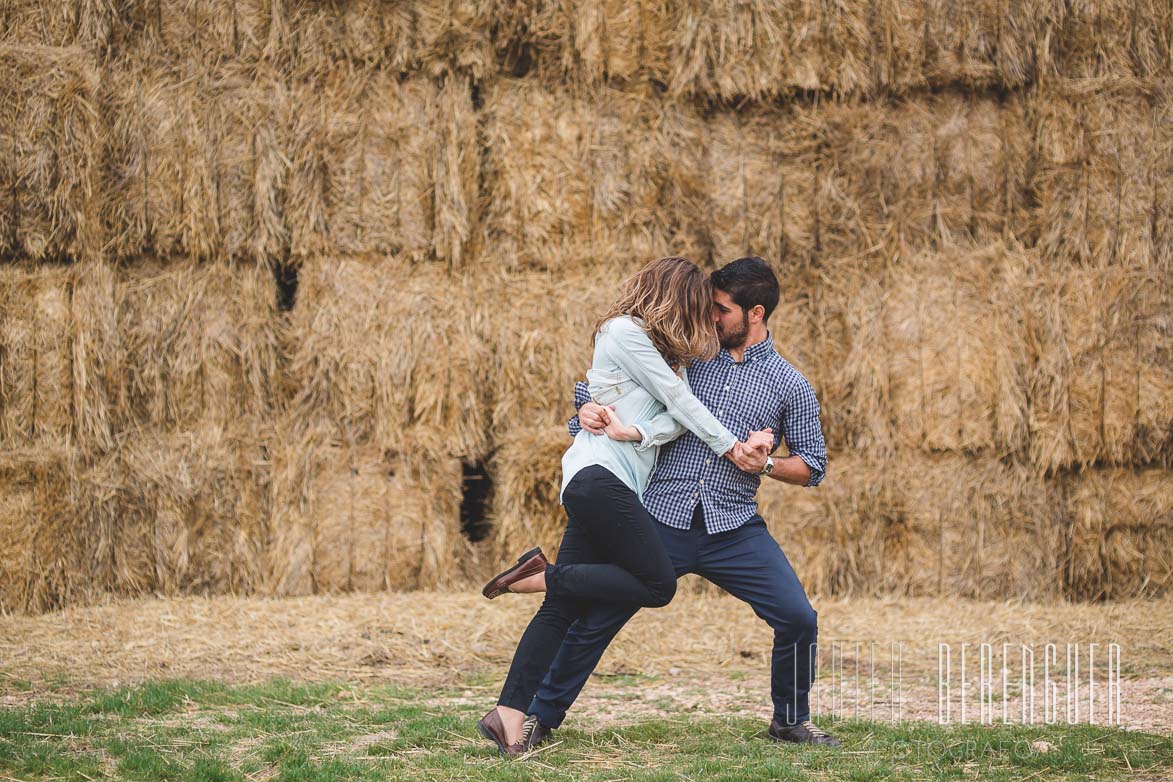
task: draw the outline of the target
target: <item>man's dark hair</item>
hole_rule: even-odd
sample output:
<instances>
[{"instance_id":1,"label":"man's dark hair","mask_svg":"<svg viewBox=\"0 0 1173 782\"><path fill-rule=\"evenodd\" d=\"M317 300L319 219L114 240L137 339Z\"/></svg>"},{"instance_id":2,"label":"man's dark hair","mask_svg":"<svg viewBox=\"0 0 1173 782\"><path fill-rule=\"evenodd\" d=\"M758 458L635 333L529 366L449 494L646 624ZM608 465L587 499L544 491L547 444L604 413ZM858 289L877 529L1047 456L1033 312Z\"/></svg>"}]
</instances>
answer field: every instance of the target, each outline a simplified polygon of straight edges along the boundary
<instances>
[{"instance_id":1,"label":"man's dark hair","mask_svg":"<svg viewBox=\"0 0 1173 782\"><path fill-rule=\"evenodd\" d=\"M714 287L728 293L736 304L746 311L759 304L764 308L763 321L767 320L778 304L780 293L779 285L775 275L767 263L759 257L744 257L729 263L711 274L711 280Z\"/></svg>"}]
</instances>

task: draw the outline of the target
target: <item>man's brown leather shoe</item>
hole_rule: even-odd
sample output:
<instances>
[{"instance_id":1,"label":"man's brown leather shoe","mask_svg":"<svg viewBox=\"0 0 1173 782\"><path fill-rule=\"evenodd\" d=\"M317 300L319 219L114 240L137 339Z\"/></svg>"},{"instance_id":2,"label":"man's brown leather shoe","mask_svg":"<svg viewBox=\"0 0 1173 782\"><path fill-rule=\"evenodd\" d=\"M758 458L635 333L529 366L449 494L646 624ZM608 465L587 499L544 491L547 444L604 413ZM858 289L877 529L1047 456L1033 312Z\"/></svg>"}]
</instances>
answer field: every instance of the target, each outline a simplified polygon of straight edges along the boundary
<instances>
[{"instance_id":1,"label":"man's brown leather shoe","mask_svg":"<svg viewBox=\"0 0 1173 782\"><path fill-rule=\"evenodd\" d=\"M514 757L525 753L527 748L524 740L511 744L507 744L506 732L496 708L495 707L477 722L476 726L481 735L495 743L497 747L499 754L503 756Z\"/></svg>"},{"instance_id":2,"label":"man's brown leather shoe","mask_svg":"<svg viewBox=\"0 0 1173 782\"><path fill-rule=\"evenodd\" d=\"M509 587L518 581L546 570L548 562L540 548L534 548L522 555L514 566L499 574L489 581L482 590L482 594L488 599L492 599L504 593L511 591Z\"/></svg>"},{"instance_id":3,"label":"man's brown leather shoe","mask_svg":"<svg viewBox=\"0 0 1173 782\"><path fill-rule=\"evenodd\" d=\"M837 739L816 726L809 720L792 725L786 725L773 719L767 733L772 740L794 743L808 743L837 748L843 746Z\"/></svg>"}]
</instances>

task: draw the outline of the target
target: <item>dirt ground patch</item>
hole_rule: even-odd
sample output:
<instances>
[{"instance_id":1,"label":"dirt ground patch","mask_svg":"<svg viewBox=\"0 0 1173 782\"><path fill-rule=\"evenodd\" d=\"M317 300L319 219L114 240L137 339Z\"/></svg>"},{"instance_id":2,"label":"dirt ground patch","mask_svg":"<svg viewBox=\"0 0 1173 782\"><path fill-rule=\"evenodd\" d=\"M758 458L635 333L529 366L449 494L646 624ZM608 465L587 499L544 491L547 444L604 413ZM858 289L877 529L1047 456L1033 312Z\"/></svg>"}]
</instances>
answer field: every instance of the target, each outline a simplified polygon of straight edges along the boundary
<instances>
[{"instance_id":1,"label":"dirt ground patch","mask_svg":"<svg viewBox=\"0 0 1173 782\"><path fill-rule=\"evenodd\" d=\"M35 616L0 616L0 707L97 687L110 687L163 678L196 678L243 684L282 676L295 680L338 680L369 684L392 683L442 688L450 699L492 704L517 640L538 602L533 596L511 596L488 603L474 593L381 593L280 599L220 597L126 601ZM979 644L1034 645L1040 670L1044 644L1055 643L1061 660L1065 644L1098 644L1095 676L1102 677L1108 644L1120 644L1122 666L1121 711L1124 726L1173 734L1173 599L1105 604L1039 604L920 599L813 600L819 613L821 677L814 696L816 712L883 719L937 719L939 643L949 644L957 667L960 644L968 644L970 681L976 694ZM574 719L604 723L685 712L769 716L769 660L772 632L747 606L729 597L681 595L669 608L643 611L619 634L573 712ZM1096 719L1106 720L1103 681L1100 677ZM1012 692L1006 704L1012 720L1020 704ZM971 701L970 722L978 718L976 701Z\"/></svg>"}]
</instances>

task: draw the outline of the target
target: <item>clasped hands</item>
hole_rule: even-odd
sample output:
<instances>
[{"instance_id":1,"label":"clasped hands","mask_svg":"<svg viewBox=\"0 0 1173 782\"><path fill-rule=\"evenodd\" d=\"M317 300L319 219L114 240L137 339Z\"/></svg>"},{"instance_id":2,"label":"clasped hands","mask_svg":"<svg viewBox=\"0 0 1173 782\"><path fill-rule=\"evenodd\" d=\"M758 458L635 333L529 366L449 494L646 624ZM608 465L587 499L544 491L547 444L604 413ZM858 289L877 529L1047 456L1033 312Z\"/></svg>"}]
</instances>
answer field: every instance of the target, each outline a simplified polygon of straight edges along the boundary
<instances>
[{"instance_id":1,"label":"clasped hands","mask_svg":"<svg viewBox=\"0 0 1173 782\"><path fill-rule=\"evenodd\" d=\"M624 425L616 413L613 406L605 407L593 402L587 402L579 409L579 420L582 428L592 434L599 435L605 434L612 439L638 442L641 438L640 431L634 426ZM745 441L738 441L724 456L734 463L741 470L752 473L760 473L774 445L773 429L767 428L759 431L751 431Z\"/></svg>"}]
</instances>

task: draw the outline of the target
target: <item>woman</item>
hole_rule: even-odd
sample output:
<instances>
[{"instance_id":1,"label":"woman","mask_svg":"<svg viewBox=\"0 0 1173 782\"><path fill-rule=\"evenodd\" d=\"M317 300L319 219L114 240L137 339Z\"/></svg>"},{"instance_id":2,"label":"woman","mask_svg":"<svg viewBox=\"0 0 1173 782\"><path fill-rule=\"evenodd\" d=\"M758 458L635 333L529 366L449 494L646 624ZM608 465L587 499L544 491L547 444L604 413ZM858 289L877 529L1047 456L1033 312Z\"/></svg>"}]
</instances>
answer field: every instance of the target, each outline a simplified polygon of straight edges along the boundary
<instances>
[{"instance_id":1,"label":"woman","mask_svg":"<svg viewBox=\"0 0 1173 782\"><path fill-rule=\"evenodd\" d=\"M645 427L624 425L622 421L648 422L665 411L698 437L719 457L741 445L692 393L682 374L690 360L712 358L718 349L709 277L685 258L671 257L651 262L624 283L620 296L595 326L593 362L587 377L593 401L613 408L606 438L580 431L563 458L562 502L569 517L556 564L548 564L539 548L530 551L486 585L482 593L490 599L505 592L546 592L546 598L521 638L497 706L476 724L482 735L494 741L503 755L524 753L533 722L524 713L569 628L586 601L610 601L648 607L666 606L675 593L676 574L659 538L655 521L642 506L641 497L655 463L658 446L644 438Z\"/></svg>"}]
</instances>

